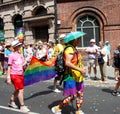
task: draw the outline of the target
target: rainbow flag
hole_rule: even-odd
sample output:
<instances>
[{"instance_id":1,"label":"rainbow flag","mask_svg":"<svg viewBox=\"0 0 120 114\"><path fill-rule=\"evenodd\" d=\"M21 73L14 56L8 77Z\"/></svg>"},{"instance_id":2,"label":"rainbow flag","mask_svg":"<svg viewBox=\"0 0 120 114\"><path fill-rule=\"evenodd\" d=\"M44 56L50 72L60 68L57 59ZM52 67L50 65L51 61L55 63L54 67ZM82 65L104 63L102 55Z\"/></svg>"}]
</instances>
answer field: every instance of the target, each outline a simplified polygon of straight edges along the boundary
<instances>
[{"instance_id":1,"label":"rainbow flag","mask_svg":"<svg viewBox=\"0 0 120 114\"><path fill-rule=\"evenodd\" d=\"M48 61L44 62L40 61L36 58L33 56L29 65L26 70L24 74L24 82L25 86L35 84L33 83L41 82L47 80L48 80L57 76L54 65L55 63L56 58L54 58Z\"/></svg>"},{"instance_id":2,"label":"rainbow flag","mask_svg":"<svg viewBox=\"0 0 120 114\"><path fill-rule=\"evenodd\" d=\"M25 32L23 27L22 27L18 29L16 33L16 35L20 42L23 42L24 38L24 32Z\"/></svg>"}]
</instances>

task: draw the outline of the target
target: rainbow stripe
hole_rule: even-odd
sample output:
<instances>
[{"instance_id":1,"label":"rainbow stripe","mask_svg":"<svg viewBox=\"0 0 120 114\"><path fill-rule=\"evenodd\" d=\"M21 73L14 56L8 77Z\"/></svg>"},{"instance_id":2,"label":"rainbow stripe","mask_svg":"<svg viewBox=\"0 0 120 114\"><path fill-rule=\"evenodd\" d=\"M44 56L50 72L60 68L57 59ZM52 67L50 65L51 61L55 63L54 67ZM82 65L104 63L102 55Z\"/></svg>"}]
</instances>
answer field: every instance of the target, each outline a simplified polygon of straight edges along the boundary
<instances>
[{"instance_id":1,"label":"rainbow stripe","mask_svg":"<svg viewBox=\"0 0 120 114\"><path fill-rule=\"evenodd\" d=\"M25 32L23 27L22 27L20 28L19 28L16 34L17 38L22 42L24 37L24 32Z\"/></svg>"},{"instance_id":2,"label":"rainbow stripe","mask_svg":"<svg viewBox=\"0 0 120 114\"><path fill-rule=\"evenodd\" d=\"M72 75L68 74L64 75L65 80L64 78L64 86L63 95L66 96L73 95L77 92L76 87L76 82L73 78Z\"/></svg>"},{"instance_id":3,"label":"rainbow stripe","mask_svg":"<svg viewBox=\"0 0 120 114\"><path fill-rule=\"evenodd\" d=\"M57 59L54 58L46 62L39 61L37 58L34 57L33 56L29 66L27 68L24 74L25 78L24 76L24 82L25 86L30 85L35 83L40 82L47 80L48 80L57 76L54 65L55 64L55 60Z\"/></svg>"}]
</instances>

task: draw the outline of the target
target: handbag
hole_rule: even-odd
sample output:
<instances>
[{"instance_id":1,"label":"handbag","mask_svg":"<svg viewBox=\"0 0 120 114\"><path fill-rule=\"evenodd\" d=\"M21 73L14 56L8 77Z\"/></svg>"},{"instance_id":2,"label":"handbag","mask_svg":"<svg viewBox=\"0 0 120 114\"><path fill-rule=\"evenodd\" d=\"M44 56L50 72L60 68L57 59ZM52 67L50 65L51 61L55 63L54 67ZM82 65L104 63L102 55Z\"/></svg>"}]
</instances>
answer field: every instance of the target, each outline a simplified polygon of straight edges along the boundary
<instances>
[{"instance_id":1,"label":"handbag","mask_svg":"<svg viewBox=\"0 0 120 114\"><path fill-rule=\"evenodd\" d=\"M103 56L100 51L100 55L98 57L98 64L104 64L104 61Z\"/></svg>"}]
</instances>

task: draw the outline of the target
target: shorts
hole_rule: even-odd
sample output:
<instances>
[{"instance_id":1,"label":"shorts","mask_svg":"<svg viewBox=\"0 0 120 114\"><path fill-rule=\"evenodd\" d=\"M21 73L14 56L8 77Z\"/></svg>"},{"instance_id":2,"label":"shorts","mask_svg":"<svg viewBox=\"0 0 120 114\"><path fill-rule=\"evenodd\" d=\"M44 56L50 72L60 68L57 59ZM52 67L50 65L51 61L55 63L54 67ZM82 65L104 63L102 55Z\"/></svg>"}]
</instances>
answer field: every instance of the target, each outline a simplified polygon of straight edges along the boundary
<instances>
[{"instance_id":1,"label":"shorts","mask_svg":"<svg viewBox=\"0 0 120 114\"><path fill-rule=\"evenodd\" d=\"M8 67L8 62L6 61L4 61L4 69L7 69Z\"/></svg>"},{"instance_id":2,"label":"shorts","mask_svg":"<svg viewBox=\"0 0 120 114\"><path fill-rule=\"evenodd\" d=\"M10 75L11 79L11 80L14 86L15 90L25 89L24 88L24 76L22 75L18 75L12 74Z\"/></svg>"},{"instance_id":3,"label":"shorts","mask_svg":"<svg viewBox=\"0 0 120 114\"><path fill-rule=\"evenodd\" d=\"M87 65L89 67L94 67L94 69L97 65L97 60L95 59L89 59Z\"/></svg>"}]
</instances>

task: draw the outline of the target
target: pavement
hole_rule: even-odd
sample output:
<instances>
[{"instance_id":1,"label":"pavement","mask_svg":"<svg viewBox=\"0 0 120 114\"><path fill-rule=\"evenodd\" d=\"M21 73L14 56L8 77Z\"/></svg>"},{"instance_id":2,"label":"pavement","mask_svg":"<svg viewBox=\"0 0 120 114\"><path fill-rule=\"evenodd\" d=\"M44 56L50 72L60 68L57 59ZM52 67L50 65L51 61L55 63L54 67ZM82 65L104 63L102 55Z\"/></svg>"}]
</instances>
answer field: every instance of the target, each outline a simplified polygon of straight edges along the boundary
<instances>
[{"instance_id":1,"label":"pavement","mask_svg":"<svg viewBox=\"0 0 120 114\"><path fill-rule=\"evenodd\" d=\"M115 85L117 81L115 79L114 72L114 68L111 66L107 66L106 73L107 81L108 83L101 82L100 78L101 80L101 77L99 68L97 65L97 73L96 77L97 75L97 80L94 80L93 69L92 70L91 77L89 80L87 77L88 74L86 74L85 79L85 85L91 85L96 87L101 86L102 87L103 86L107 86L105 87L110 86L108 87L113 86Z\"/></svg>"},{"instance_id":2,"label":"pavement","mask_svg":"<svg viewBox=\"0 0 120 114\"><path fill-rule=\"evenodd\" d=\"M120 97L116 97L111 95L111 92L116 82L114 79L114 68L112 67L108 67L107 72L108 79L109 83L101 83L100 81L100 77L99 68L96 69L98 69L98 73L97 74L98 80L93 80L94 76L91 77L91 79L85 79L85 84L84 101L82 106L82 110L86 113L84 114L119 114L120 112ZM28 106L31 111L31 112L27 114L54 114L51 112L51 108L56 105L64 98L62 95L62 93L55 93L52 91L53 85L53 79L47 81L34 84L30 86L26 86L25 88L24 95L25 104ZM13 91L14 90L12 85L8 86L5 82L5 76L4 76L0 78L0 114L8 114L6 113L13 114L24 114L18 110L20 109L18 109L14 110L10 108L9 108L7 104L11 95L11 94ZM75 114L75 100L73 103L73 106L70 104L62 109L62 114ZM59 89L62 91L62 87L63 86L59 86ZM17 99L15 103L19 104Z\"/></svg>"}]
</instances>

